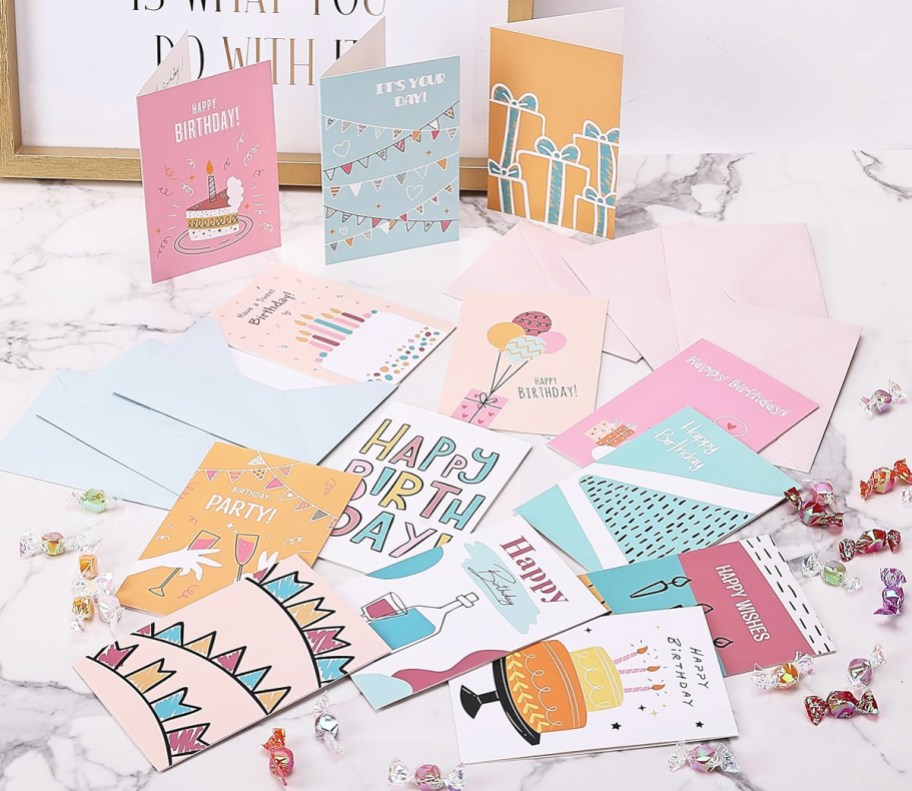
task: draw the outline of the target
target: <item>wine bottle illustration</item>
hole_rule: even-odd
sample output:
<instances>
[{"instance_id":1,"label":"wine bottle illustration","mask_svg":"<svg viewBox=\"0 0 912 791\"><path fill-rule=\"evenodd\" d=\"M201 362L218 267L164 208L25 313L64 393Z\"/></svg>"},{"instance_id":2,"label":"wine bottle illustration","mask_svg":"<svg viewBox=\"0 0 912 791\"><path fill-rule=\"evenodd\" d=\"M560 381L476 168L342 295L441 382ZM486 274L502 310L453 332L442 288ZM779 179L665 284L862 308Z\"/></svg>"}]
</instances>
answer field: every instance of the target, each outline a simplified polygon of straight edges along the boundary
<instances>
[{"instance_id":1,"label":"wine bottle illustration","mask_svg":"<svg viewBox=\"0 0 912 791\"><path fill-rule=\"evenodd\" d=\"M215 545L219 540L219 536L209 531L204 530L200 530L196 536L191 542L188 549L195 550L208 549ZM181 568L174 568L168 575L160 585L148 589L151 594L160 597L165 597L165 588L178 573Z\"/></svg>"},{"instance_id":2,"label":"wine bottle illustration","mask_svg":"<svg viewBox=\"0 0 912 791\"><path fill-rule=\"evenodd\" d=\"M420 605L408 608L396 594L390 593L371 602L362 608L362 616L391 649L395 651L427 639L440 632L449 614L462 608L471 608L479 600L476 593L471 592L459 595L452 601L438 607Z\"/></svg>"}]
</instances>

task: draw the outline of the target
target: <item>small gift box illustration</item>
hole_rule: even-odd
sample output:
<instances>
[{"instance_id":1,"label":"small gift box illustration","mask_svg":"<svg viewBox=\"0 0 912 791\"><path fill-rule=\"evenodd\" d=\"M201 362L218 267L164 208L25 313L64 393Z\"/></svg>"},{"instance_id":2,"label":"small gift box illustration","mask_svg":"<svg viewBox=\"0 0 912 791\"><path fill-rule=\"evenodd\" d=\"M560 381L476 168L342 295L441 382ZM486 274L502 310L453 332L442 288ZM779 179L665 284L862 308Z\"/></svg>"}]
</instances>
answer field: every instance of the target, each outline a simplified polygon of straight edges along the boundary
<instances>
[{"instance_id":1,"label":"small gift box illustration","mask_svg":"<svg viewBox=\"0 0 912 791\"><path fill-rule=\"evenodd\" d=\"M545 133L545 116L539 112L539 100L535 94L525 93L516 99L509 88L500 82L492 86L490 105L490 131L489 158L498 162L505 169L515 162L518 149L531 147L536 139ZM498 152L496 140L501 139L493 133L503 127L502 143Z\"/></svg>"},{"instance_id":2,"label":"small gift box illustration","mask_svg":"<svg viewBox=\"0 0 912 791\"><path fill-rule=\"evenodd\" d=\"M534 151L521 150L516 155L530 191L530 217L555 225L565 225L572 227L569 220L565 218L567 204L571 203L567 198L581 193L589 183L589 169L579 163L580 151L576 145L568 144L560 148L550 138L543 136L536 141Z\"/></svg>"},{"instance_id":3,"label":"small gift box illustration","mask_svg":"<svg viewBox=\"0 0 912 791\"><path fill-rule=\"evenodd\" d=\"M573 227L579 230L592 233L598 236L606 238L613 238L616 201L616 194L600 195L592 186L587 186L581 195L574 196L573 219Z\"/></svg>"},{"instance_id":4,"label":"small gift box illustration","mask_svg":"<svg viewBox=\"0 0 912 791\"><path fill-rule=\"evenodd\" d=\"M582 134L573 134L573 142L580 149L581 155L580 162L589 167L595 177L590 184L598 195L609 195L617 192L617 167L620 129L613 128L603 132L593 120L584 121Z\"/></svg>"},{"instance_id":5,"label":"small gift box illustration","mask_svg":"<svg viewBox=\"0 0 912 791\"><path fill-rule=\"evenodd\" d=\"M586 432L586 436L595 442L599 447L610 447L615 448L619 446L629 439L635 434L637 427L635 423L626 424L615 421L606 421L602 420Z\"/></svg>"},{"instance_id":6,"label":"small gift box illustration","mask_svg":"<svg viewBox=\"0 0 912 791\"><path fill-rule=\"evenodd\" d=\"M501 396L490 395L479 390L472 388L463 399L451 416L460 421L483 427L489 427L508 400Z\"/></svg>"},{"instance_id":7,"label":"small gift box illustration","mask_svg":"<svg viewBox=\"0 0 912 791\"><path fill-rule=\"evenodd\" d=\"M505 168L493 160L488 160L489 184L488 188L489 202L489 207L493 210L527 218L529 217L529 206L528 187L525 180L521 178L521 170L519 165L515 163Z\"/></svg>"}]
</instances>

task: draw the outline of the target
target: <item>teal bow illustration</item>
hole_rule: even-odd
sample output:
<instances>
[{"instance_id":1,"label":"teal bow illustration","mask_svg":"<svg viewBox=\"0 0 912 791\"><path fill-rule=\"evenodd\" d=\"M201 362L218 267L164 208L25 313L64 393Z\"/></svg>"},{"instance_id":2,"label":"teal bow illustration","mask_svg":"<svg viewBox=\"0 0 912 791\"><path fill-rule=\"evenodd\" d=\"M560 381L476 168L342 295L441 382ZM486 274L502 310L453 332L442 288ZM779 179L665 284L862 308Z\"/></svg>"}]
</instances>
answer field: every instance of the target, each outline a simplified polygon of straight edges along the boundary
<instances>
[{"instance_id":1,"label":"teal bow illustration","mask_svg":"<svg viewBox=\"0 0 912 791\"><path fill-rule=\"evenodd\" d=\"M608 207L614 207L616 204L616 195L612 193L606 195L602 195L594 188L590 186L584 187L583 195L586 199L595 204Z\"/></svg>"},{"instance_id":2,"label":"teal bow illustration","mask_svg":"<svg viewBox=\"0 0 912 791\"><path fill-rule=\"evenodd\" d=\"M504 167L495 161L489 159L488 164L488 171L491 175L510 178L519 178L521 174L519 163L514 163L506 167Z\"/></svg>"},{"instance_id":3,"label":"teal bow illustration","mask_svg":"<svg viewBox=\"0 0 912 791\"><path fill-rule=\"evenodd\" d=\"M536 140L535 147L537 152L554 160L560 160L566 162L577 163L580 158L580 149L575 144L567 144L562 149L558 149L554 141L547 137L542 136Z\"/></svg>"},{"instance_id":4,"label":"teal bow illustration","mask_svg":"<svg viewBox=\"0 0 912 791\"><path fill-rule=\"evenodd\" d=\"M619 143L619 138L620 130L616 127L603 132L595 122L588 120L583 124L583 136L592 139L615 144Z\"/></svg>"},{"instance_id":5,"label":"teal bow illustration","mask_svg":"<svg viewBox=\"0 0 912 791\"><path fill-rule=\"evenodd\" d=\"M509 88L504 84L498 83L492 88L492 100L531 111L538 111L538 98L535 94L529 93L522 94L517 100L513 95Z\"/></svg>"}]
</instances>

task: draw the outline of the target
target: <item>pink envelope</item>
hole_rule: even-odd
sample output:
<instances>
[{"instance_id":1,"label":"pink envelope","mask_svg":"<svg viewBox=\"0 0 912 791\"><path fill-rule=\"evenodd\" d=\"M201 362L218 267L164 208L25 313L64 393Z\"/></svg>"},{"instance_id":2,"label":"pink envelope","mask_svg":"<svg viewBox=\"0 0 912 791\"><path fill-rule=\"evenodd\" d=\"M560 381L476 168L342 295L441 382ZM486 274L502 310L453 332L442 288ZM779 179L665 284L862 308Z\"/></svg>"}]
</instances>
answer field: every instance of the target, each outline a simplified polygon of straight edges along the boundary
<instances>
[{"instance_id":1,"label":"pink envelope","mask_svg":"<svg viewBox=\"0 0 912 791\"><path fill-rule=\"evenodd\" d=\"M562 257L592 295L609 299L609 325L615 325L639 351L651 367L655 368L668 360L678 352L674 314L665 263L662 230L658 229L631 235L593 246L580 246L567 250Z\"/></svg>"},{"instance_id":2,"label":"pink envelope","mask_svg":"<svg viewBox=\"0 0 912 791\"><path fill-rule=\"evenodd\" d=\"M589 245L541 226L526 222L518 222L513 228L492 246L464 272L449 285L445 293L462 300L468 290L486 290L552 293L567 296L589 296L589 290L568 266L565 256L591 249ZM641 358L641 354L609 316L606 326L603 348L605 352L635 362Z\"/></svg>"},{"instance_id":3,"label":"pink envelope","mask_svg":"<svg viewBox=\"0 0 912 791\"><path fill-rule=\"evenodd\" d=\"M828 315L807 226L802 224L705 226L683 225L662 229L665 257L679 348L684 348L700 338L699 326L705 316L730 303L747 304L823 317Z\"/></svg>"},{"instance_id":4,"label":"pink envelope","mask_svg":"<svg viewBox=\"0 0 912 791\"><path fill-rule=\"evenodd\" d=\"M819 408L762 451L761 456L775 465L809 473L828 424L854 354L862 329L860 325L832 319L754 305L728 302L719 304L708 310L695 331L698 335L716 343L818 403Z\"/></svg>"}]
</instances>

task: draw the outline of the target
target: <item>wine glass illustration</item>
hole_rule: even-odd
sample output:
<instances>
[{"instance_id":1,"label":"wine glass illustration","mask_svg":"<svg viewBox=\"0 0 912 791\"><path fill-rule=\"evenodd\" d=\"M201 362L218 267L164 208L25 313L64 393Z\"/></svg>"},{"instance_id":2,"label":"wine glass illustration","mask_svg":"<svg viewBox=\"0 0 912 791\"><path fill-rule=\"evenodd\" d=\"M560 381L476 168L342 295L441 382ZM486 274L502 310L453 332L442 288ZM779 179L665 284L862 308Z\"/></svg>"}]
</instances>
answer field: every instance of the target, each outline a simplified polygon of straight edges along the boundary
<instances>
[{"instance_id":1,"label":"wine glass illustration","mask_svg":"<svg viewBox=\"0 0 912 791\"><path fill-rule=\"evenodd\" d=\"M220 538L218 535L206 530L200 530L187 549L194 550L209 549L217 543ZM148 589L150 593L159 597L165 597L165 588L181 569L175 567L159 586Z\"/></svg>"},{"instance_id":2,"label":"wine glass illustration","mask_svg":"<svg viewBox=\"0 0 912 791\"><path fill-rule=\"evenodd\" d=\"M256 534L237 534L235 542L235 559L238 564L238 569L236 581L240 581L243 573L243 568L252 558L257 547L259 536Z\"/></svg>"}]
</instances>

